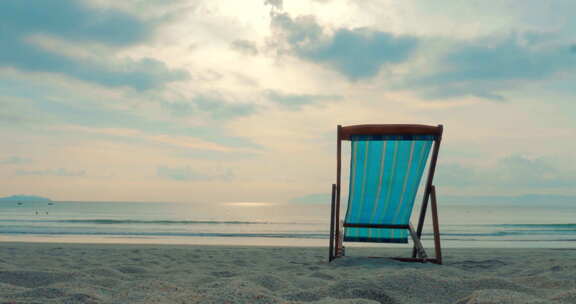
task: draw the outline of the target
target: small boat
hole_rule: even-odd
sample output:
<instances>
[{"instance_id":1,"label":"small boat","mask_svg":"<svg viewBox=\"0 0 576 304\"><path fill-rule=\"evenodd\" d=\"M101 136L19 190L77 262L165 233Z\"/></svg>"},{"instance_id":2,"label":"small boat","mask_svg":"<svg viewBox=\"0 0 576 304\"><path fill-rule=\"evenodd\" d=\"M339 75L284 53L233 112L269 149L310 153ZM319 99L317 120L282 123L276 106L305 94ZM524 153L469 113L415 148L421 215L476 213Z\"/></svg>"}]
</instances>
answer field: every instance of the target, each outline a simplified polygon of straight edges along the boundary
<instances>
[{"instance_id":1,"label":"small boat","mask_svg":"<svg viewBox=\"0 0 576 304\"><path fill-rule=\"evenodd\" d=\"M50 202L49 201L48 205L54 205L54 203Z\"/></svg>"},{"instance_id":2,"label":"small boat","mask_svg":"<svg viewBox=\"0 0 576 304\"><path fill-rule=\"evenodd\" d=\"M23 203L21 202L16 203L19 205L23 205Z\"/></svg>"}]
</instances>

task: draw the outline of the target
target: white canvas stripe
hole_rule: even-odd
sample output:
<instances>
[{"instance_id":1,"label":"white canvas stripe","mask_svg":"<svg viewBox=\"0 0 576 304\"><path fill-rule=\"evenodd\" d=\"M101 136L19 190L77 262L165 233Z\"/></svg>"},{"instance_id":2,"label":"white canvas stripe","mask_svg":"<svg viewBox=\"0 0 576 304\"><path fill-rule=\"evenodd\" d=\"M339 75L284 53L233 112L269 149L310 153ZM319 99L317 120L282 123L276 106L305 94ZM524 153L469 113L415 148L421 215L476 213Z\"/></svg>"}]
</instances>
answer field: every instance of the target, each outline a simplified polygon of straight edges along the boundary
<instances>
[{"instance_id":1,"label":"white canvas stripe","mask_svg":"<svg viewBox=\"0 0 576 304\"><path fill-rule=\"evenodd\" d=\"M427 159L426 155L427 153L430 149L431 144L430 142L426 142L426 143L422 145L421 152L420 152L418 168L416 172L420 175L418 184L414 185L416 187L415 188L412 194L412 198L410 199L414 200L416 195L417 189L419 189L419 185L421 181L421 176L426 165L428 157Z\"/></svg>"}]
</instances>

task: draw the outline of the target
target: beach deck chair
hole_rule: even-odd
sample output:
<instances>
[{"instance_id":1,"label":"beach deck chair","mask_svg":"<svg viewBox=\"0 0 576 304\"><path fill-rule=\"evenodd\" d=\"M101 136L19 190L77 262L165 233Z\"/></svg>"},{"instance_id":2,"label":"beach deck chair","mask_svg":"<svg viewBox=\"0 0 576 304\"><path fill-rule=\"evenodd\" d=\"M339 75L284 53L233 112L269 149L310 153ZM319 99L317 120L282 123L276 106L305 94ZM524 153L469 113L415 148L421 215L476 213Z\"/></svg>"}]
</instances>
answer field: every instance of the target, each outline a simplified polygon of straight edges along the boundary
<instances>
[{"instance_id":1,"label":"beach deck chair","mask_svg":"<svg viewBox=\"0 0 576 304\"><path fill-rule=\"evenodd\" d=\"M332 199L329 254L329 262L344 255L343 242L407 243L409 235L413 241L414 245L412 257L390 257L396 260L410 262L430 262L442 264L436 195L433 179L443 130L442 125L435 126L395 124L369 125L337 126L337 181L332 186ZM350 179L349 183L348 204L344 221L340 221L341 165L341 155L342 141L351 141ZM429 258L421 242L421 237L429 199L431 203L432 220L434 236L435 258ZM428 173L417 226L415 230L410 221L417 191L429 158Z\"/></svg>"}]
</instances>

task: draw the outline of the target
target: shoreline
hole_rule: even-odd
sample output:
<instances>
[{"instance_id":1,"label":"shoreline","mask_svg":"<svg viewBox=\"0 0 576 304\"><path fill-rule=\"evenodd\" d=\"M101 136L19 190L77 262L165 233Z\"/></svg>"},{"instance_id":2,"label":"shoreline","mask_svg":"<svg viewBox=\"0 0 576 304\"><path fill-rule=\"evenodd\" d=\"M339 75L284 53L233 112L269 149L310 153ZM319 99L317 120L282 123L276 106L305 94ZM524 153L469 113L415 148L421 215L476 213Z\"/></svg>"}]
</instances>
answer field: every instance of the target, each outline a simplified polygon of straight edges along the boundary
<instances>
[{"instance_id":1,"label":"shoreline","mask_svg":"<svg viewBox=\"0 0 576 304\"><path fill-rule=\"evenodd\" d=\"M92 242L80 242L72 241L68 242L30 241L8 241L0 240L0 248L11 245L20 246L69 246L88 247L92 246L113 247L148 247L152 248L159 247L175 247L180 248L209 247L232 248L291 248L312 249L316 250L321 249L328 251L328 244L309 246L265 244L251 245L253 244L212 244L200 243L196 244L182 243L140 243L136 242L132 243ZM576 251L576 247L485 247L447 247L443 246L441 251L468 251L472 252L477 250L482 251L498 250L499 251L521 251L523 252L548 250L557 251ZM347 242L344 247L357 251L369 251L398 252L402 251L411 252L412 248L411 243L407 244L395 244L363 243L357 243ZM433 244L424 244L427 253L434 252ZM328 243L328 238L325 242Z\"/></svg>"},{"instance_id":2,"label":"shoreline","mask_svg":"<svg viewBox=\"0 0 576 304\"><path fill-rule=\"evenodd\" d=\"M308 238L249 237L213 237L209 236L195 237L184 236L180 237L161 237L157 236L153 237L100 236L92 235L36 235L32 234L18 235L3 234L0 242L63 244L115 244L120 245L124 244L159 245L208 246L247 246L280 247L327 247L330 239ZM461 240L455 241L443 236L442 240L442 248L451 248L455 249L462 248L476 249L496 248L525 249L576 248L576 239L543 241L539 240L479 240L465 241ZM346 246L350 248L398 248L407 245L403 244L357 243L347 243ZM423 240L424 248L433 248L433 240L425 236Z\"/></svg>"},{"instance_id":3,"label":"shoreline","mask_svg":"<svg viewBox=\"0 0 576 304\"><path fill-rule=\"evenodd\" d=\"M15 303L247 303L310 304L442 303L576 303L576 248L525 249L495 248L450 248L443 250L445 265L400 262L388 259L374 259L362 257L369 255L392 256L409 256L410 246L399 248L366 248L352 247L347 250L348 256L327 264L327 247L310 247L194 245L109 244L0 242L0 302Z\"/></svg>"}]
</instances>

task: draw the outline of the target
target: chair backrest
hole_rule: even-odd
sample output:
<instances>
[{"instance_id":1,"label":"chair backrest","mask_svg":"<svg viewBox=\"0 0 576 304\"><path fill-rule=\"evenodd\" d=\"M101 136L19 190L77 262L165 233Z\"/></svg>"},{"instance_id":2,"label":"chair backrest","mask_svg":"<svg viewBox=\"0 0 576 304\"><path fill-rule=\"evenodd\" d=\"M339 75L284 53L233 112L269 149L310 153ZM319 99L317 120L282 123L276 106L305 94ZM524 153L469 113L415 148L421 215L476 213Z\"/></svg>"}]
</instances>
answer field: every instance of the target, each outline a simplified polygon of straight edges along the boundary
<instances>
[{"instance_id":1,"label":"chair backrest","mask_svg":"<svg viewBox=\"0 0 576 304\"><path fill-rule=\"evenodd\" d=\"M409 125L357 125L344 127L338 126L337 159L337 193L336 201L339 211L340 201L341 161L341 143L344 139L351 142L350 183L349 189L348 206L345 219L345 226L363 225L370 224L375 225L404 226L408 225L417 191L426 165L431 148L434 144L425 191L425 199L432 183L443 126ZM361 228L356 227L350 230L374 230L367 227ZM366 235L365 231L357 231L359 235Z\"/></svg>"}]
</instances>

